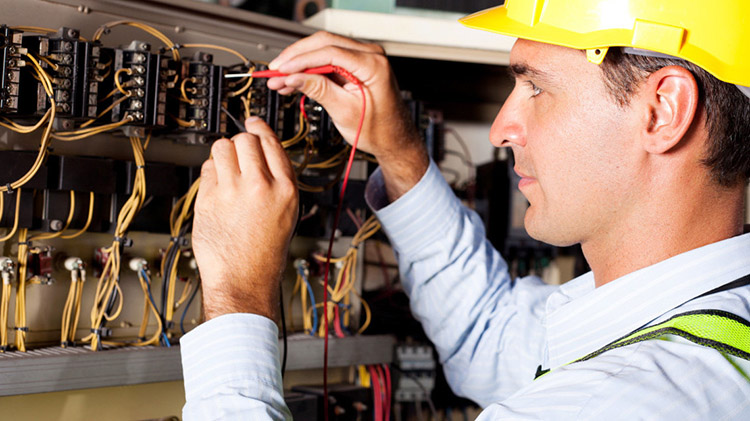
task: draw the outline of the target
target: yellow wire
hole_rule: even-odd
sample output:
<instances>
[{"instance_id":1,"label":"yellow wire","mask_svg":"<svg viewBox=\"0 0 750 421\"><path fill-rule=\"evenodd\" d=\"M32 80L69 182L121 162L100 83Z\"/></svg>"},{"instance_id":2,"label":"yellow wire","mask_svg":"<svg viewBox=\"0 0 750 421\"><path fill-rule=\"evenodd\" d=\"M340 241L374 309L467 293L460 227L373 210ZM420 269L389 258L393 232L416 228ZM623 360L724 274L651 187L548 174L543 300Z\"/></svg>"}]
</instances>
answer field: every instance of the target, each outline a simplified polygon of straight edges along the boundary
<instances>
[{"instance_id":1,"label":"yellow wire","mask_svg":"<svg viewBox=\"0 0 750 421\"><path fill-rule=\"evenodd\" d=\"M182 303L182 299L175 303L174 299L177 276L178 266L181 256L179 250L180 245L174 241L179 236L185 221L192 216L191 210L196 196L200 186L200 178L198 178L191 186L186 194L177 201L170 214L170 232L172 239L165 253L166 256L172 251L174 247L178 248L177 252L169 272L170 274L169 278L163 281L168 282L167 295L167 307L165 310L164 318L167 323L171 322L174 316L174 312ZM166 273L165 259L162 262L162 274ZM183 288L183 296L185 296L185 291Z\"/></svg>"},{"instance_id":2,"label":"yellow wire","mask_svg":"<svg viewBox=\"0 0 750 421\"><path fill-rule=\"evenodd\" d=\"M106 108L96 116L96 118L88 120L78 127L82 129L87 127L106 114L111 111L114 107L123 102L129 99L130 95L126 95L114 101Z\"/></svg>"},{"instance_id":3,"label":"yellow wire","mask_svg":"<svg viewBox=\"0 0 750 421\"><path fill-rule=\"evenodd\" d=\"M249 65L250 60L244 56L244 55L233 49L218 45L197 43L199 44L185 44L181 45L181 48L202 48L213 49L223 51L232 54L236 56L242 60L243 64Z\"/></svg>"},{"instance_id":4,"label":"yellow wire","mask_svg":"<svg viewBox=\"0 0 750 421\"><path fill-rule=\"evenodd\" d=\"M309 125L304 118L304 114L300 113L299 118L299 128L297 134L289 140L282 140L281 143L282 147L286 149L298 143L303 140L309 133Z\"/></svg>"},{"instance_id":5,"label":"yellow wire","mask_svg":"<svg viewBox=\"0 0 750 421\"><path fill-rule=\"evenodd\" d=\"M88 230L92 221L94 207L94 203L95 197L93 192L90 192L89 203L89 209L86 223L82 229L75 233L70 235L61 236L60 238L69 240L70 239L74 239L79 237Z\"/></svg>"},{"instance_id":6,"label":"yellow wire","mask_svg":"<svg viewBox=\"0 0 750 421\"><path fill-rule=\"evenodd\" d=\"M186 85L189 81L190 82L194 84L196 83L196 79L194 78L185 78L181 83L180 87L181 95L182 95L181 100L182 100L187 103L192 105L195 103L194 99L191 99L187 97L186 89Z\"/></svg>"},{"instance_id":7,"label":"yellow wire","mask_svg":"<svg viewBox=\"0 0 750 421\"><path fill-rule=\"evenodd\" d=\"M26 328L26 296L27 278L28 246L27 241L28 229L24 228L19 231L18 254L17 260L18 262L18 283L16 295L15 322L16 327ZM26 352L26 332L22 330L16 330L15 335L15 344L17 349L21 352Z\"/></svg>"},{"instance_id":8,"label":"yellow wire","mask_svg":"<svg viewBox=\"0 0 750 421\"><path fill-rule=\"evenodd\" d=\"M157 321L157 328L151 338L142 341L134 342L106 341L102 341L102 344L106 345L121 346L147 346L159 343L163 325L157 309L152 305L148 295L148 285L140 272L139 271L138 276L144 295L146 302L146 306L151 309ZM142 333L140 333L140 337L144 336L146 331L142 329ZM146 324L148 320L146 317ZM142 322L142 328L144 326Z\"/></svg>"},{"instance_id":9,"label":"yellow wire","mask_svg":"<svg viewBox=\"0 0 750 421\"><path fill-rule=\"evenodd\" d=\"M33 126L24 126L16 123L9 119L5 117L0 116L0 120L1 119L7 122L7 124L0 122L0 126L1 126L18 133L25 134L33 132L40 128L49 117L52 112L52 108L50 108L39 121Z\"/></svg>"},{"instance_id":10,"label":"yellow wire","mask_svg":"<svg viewBox=\"0 0 750 421\"><path fill-rule=\"evenodd\" d=\"M84 139L96 135L118 128L131 122L134 118L127 114L120 122L78 130L70 132L60 132L51 136L55 139L63 141L72 141Z\"/></svg>"},{"instance_id":11,"label":"yellow wire","mask_svg":"<svg viewBox=\"0 0 750 421\"><path fill-rule=\"evenodd\" d=\"M133 193L119 211L114 233L115 239L110 247L105 250L109 255L104 268L97 284L94 303L90 312L92 329L100 328L104 319L112 320L119 316L123 305L123 298L118 279L120 274L121 256L121 243L116 239L124 237L132 221L143 205L146 194L145 163L143 146L139 138L131 136L130 141L137 168L134 183ZM115 342L103 341L97 335L92 333L82 340L91 343L92 350L98 350L100 344L116 344ZM111 315L106 315L106 308L115 290L119 301L118 309Z\"/></svg>"},{"instance_id":12,"label":"yellow wire","mask_svg":"<svg viewBox=\"0 0 750 421\"><path fill-rule=\"evenodd\" d=\"M71 190L70 193L70 204L68 216L65 224L62 230L52 233L43 234L36 236L32 236L28 241L34 241L50 239L60 237L62 233L66 231L69 227L73 219L75 211L75 192Z\"/></svg>"},{"instance_id":13,"label":"yellow wire","mask_svg":"<svg viewBox=\"0 0 750 421\"><path fill-rule=\"evenodd\" d=\"M369 326L371 317L370 308L358 293L354 287L357 281L357 276L356 269L359 245L373 236L381 227L377 218L373 215L364 222L352 239L351 246L343 257L330 259L331 263L341 264L336 276L336 280L333 286L325 286L328 290L330 298L330 302L335 306L343 300L344 304L348 304L350 300L350 294L354 294L362 303L366 317L366 321L360 329L358 333L362 332ZM348 327L349 317L348 311L343 314L344 322ZM322 262L326 261L325 256L314 255L315 259ZM324 335L322 327L317 334ZM330 318L333 314L323 315Z\"/></svg>"},{"instance_id":14,"label":"yellow wire","mask_svg":"<svg viewBox=\"0 0 750 421\"><path fill-rule=\"evenodd\" d=\"M144 152L147 150L151 140L152 136L152 131L150 130L148 130L145 142L143 144L143 148Z\"/></svg>"},{"instance_id":15,"label":"yellow wire","mask_svg":"<svg viewBox=\"0 0 750 421\"><path fill-rule=\"evenodd\" d=\"M180 297L174 306L175 310L179 308L189 297L190 293L191 293L193 288L193 284L191 279L188 279L188 280L183 287Z\"/></svg>"},{"instance_id":16,"label":"yellow wire","mask_svg":"<svg viewBox=\"0 0 750 421\"><path fill-rule=\"evenodd\" d=\"M242 97L240 98L245 112L245 119L250 118L251 116L250 101L250 97L252 93L252 91L250 91L247 97Z\"/></svg>"},{"instance_id":17,"label":"yellow wire","mask_svg":"<svg viewBox=\"0 0 750 421\"><path fill-rule=\"evenodd\" d=\"M123 20L119 21L115 21L107 23L98 28L91 41L98 41L104 34L108 30L116 26L124 25L134 27L142 30L148 33L163 42L167 48L171 50L174 60L180 61L180 55L177 46L165 35L152 26L143 23Z\"/></svg>"},{"instance_id":18,"label":"yellow wire","mask_svg":"<svg viewBox=\"0 0 750 421\"><path fill-rule=\"evenodd\" d=\"M2 345L3 349L8 346L8 330L9 308L10 299L12 291L12 288L10 283L7 284L3 283L2 288L2 300L0 304L0 345Z\"/></svg>"},{"instance_id":19,"label":"yellow wire","mask_svg":"<svg viewBox=\"0 0 750 421\"><path fill-rule=\"evenodd\" d=\"M14 193L16 194L15 217L14 225L8 234L4 237L0 238L0 242L4 242L12 238L16 234L18 227L20 208L21 192L20 188Z\"/></svg>"},{"instance_id":20,"label":"yellow wire","mask_svg":"<svg viewBox=\"0 0 750 421\"><path fill-rule=\"evenodd\" d=\"M102 102L108 99L113 96L118 92L120 92L121 91L117 88L113 89L113 90L100 100L98 101L101 102Z\"/></svg>"},{"instance_id":21,"label":"yellow wire","mask_svg":"<svg viewBox=\"0 0 750 421\"><path fill-rule=\"evenodd\" d=\"M124 73L128 75L132 75L132 70L128 68L123 68L116 71L114 77L114 81L117 88L122 94L129 97L131 95L130 91L126 91L120 81L120 76L123 72Z\"/></svg>"},{"instance_id":22,"label":"yellow wire","mask_svg":"<svg viewBox=\"0 0 750 421\"><path fill-rule=\"evenodd\" d=\"M365 321L361 327L359 329L357 333L362 334L369 326L371 322L371 311L369 306L367 302L355 291L354 290L354 294L357 296L361 303L365 311L365 315L366 317Z\"/></svg>"},{"instance_id":23,"label":"yellow wire","mask_svg":"<svg viewBox=\"0 0 750 421\"><path fill-rule=\"evenodd\" d=\"M196 122L195 120L190 120L190 122L180 119L170 114L169 117L175 121L180 127L190 128L195 127L197 123Z\"/></svg>"},{"instance_id":24,"label":"yellow wire","mask_svg":"<svg viewBox=\"0 0 750 421\"><path fill-rule=\"evenodd\" d=\"M77 284L76 292L76 296L73 308L73 313L72 322L69 328L69 341L75 341L75 336L80 316L81 302L83 289L83 286L86 280L86 270L80 270L80 275Z\"/></svg>"},{"instance_id":25,"label":"yellow wire","mask_svg":"<svg viewBox=\"0 0 750 421\"><path fill-rule=\"evenodd\" d=\"M77 284L78 279L77 269L71 271L71 282L65 304L62 317L61 336L61 346L66 348L66 343L70 334L71 316L72 318L73 309L75 301L75 296L77 289Z\"/></svg>"},{"instance_id":26,"label":"yellow wire","mask_svg":"<svg viewBox=\"0 0 750 421\"><path fill-rule=\"evenodd\" d=\"M48 153L48 148L51 138L52 130L55 117L55 111L56 105L53 97L53 93L49 77L32 55L26 54L36 72L42 80L42 84L49 98L51 104L50 109L46 115L48 124L43 133L38 154L34 163L24 176L14 182L10 183L11 189L17 189L25 184L35 176L45 159ZM9 191L6 184L0 187L0 193Z\"/></svg>"},{"instance_id":27,"label":"yellow wire","mask_svg":"<svg viewBox=\"0 0 750 421\"><path fill-rule=\"evenodd\" d=\"M52 69L56 71L59 70L59 65L53 62L47 57L41 56L37 56L38 58L39 59L43 61L52 67Z\"/></svg>"},{"instance_id":28,"label":"yellow wire","mask_svg":"<svg viewBox=\"0 0 750 421\"><path fill-rule=\"evenodd\" d=\"M231 92L227 95L230 97L235 97L241 95L245 92L249 90L252 85L254 78L252 77L248 77L246 82L244 86L238 90L236 91ZM253 72L255 68L254 67L248 72Z\"/></svg>"},{"instance_id":29,"label":"yellow wire","mask_svg":"<svg viewBox=\"0 0 750 421\"><path fill-rule=\"evenodd\" d=\"M344 156L350 151L348 146L343 149L330 158L320 162L307 164L307 168L316 169L321 169L334 168L340 165Z\"/></svg>"}]
</instances>

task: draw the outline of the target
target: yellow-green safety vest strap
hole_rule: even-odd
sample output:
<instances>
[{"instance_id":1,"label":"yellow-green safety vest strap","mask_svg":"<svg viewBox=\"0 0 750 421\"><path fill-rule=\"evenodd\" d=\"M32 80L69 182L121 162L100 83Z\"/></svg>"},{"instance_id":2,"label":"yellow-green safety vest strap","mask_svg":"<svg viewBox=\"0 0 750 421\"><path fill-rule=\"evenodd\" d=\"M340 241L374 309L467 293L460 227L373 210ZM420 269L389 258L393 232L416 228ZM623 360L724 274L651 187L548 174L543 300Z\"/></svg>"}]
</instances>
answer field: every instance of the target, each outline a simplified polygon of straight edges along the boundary
<instances>
[{"instance_id":1,"label":"yellow-green safety vest strap","mask_svg":"<svg viewBox=\"0 0 750 421\"><path fill-rule=\"evenodd\" d=\"M642 328L611 343L592 353L570 363L571 364L588 360L611 350L644 341L658 338L667 335L677 335L697 344L715 349L723 353L735 356L750 361L750 322L734 314L721 310L698 310L683 313L676 315L664 322L653 326ZM537 371L536 379L550 371L543 370L540 365Z\"/></svg>"},{"instance_id":2,"label":"yellow-green safety vest strap","mask_svg":"<svg viewBox=\"0 0 750 421\"><path fill-rule=\"evenodd\" d=\"M610 350L670 334L680 336L690 341L743 359L750 360L750 322L740 317L722 310L697 310L676 315L665 322L638 330L574 362L585 361Z\"/></svg>"}]
</instances>

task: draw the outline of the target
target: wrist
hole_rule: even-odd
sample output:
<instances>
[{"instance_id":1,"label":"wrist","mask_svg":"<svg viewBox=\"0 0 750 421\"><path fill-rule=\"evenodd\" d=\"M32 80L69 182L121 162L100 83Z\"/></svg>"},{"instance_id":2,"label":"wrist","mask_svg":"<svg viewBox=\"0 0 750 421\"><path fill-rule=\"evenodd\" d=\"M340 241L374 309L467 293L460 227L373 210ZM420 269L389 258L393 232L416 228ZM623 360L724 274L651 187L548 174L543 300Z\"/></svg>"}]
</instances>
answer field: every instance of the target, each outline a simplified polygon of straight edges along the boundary
<instances>
[{"instance_id":1,"label":"wrist","mask_svg":"<svg viewBox=\"0 0 750 421\"><path fill-rule=\"evenodd\" d=\"M416 185L422 178L426 172L429 166L429 156L425 146L421 141L417 144L403 149L394 153L376 156L382 172L388 198L392 202L396 200Z\"/></svg>"},{"instance_id":2,"label":"wrist","mask_svg":"<svg viewBox=\"0 0 750 421\"><path fill-rule=\"evenodd\" d=\"M206 288L204 283L202 296L204 319L207 321L223 315L239 313L260 315L268 318L275 322L278 322L278 293L272 293L266 296L273 297L269 300L259 300L255 293L247 293L241 290L229 291Z\"/></svg>"}]
</instances>

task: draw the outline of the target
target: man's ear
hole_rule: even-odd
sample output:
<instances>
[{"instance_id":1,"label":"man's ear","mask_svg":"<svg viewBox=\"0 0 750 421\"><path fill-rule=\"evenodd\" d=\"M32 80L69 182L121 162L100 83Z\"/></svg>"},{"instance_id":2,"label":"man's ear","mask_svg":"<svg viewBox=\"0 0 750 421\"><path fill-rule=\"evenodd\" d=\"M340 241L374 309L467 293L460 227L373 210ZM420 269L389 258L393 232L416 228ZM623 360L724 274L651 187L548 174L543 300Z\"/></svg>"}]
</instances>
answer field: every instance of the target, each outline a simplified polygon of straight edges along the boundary
<instances>
[{"instance_id":1,"label":"man's ear","mask_svg":"<svg viewBox=\"0 0 750 421\"><path fill-rule=\"evenodd\" d=\"M644 123L642 135L644 149L649 153L660 154L668 152L678 145L692 125L699 101L699 90L695 79L692 73L683 67L679 66L667 66L651 74L641 88L641 99L644 111L643 115Z\"/></svg>"}]
</instances>

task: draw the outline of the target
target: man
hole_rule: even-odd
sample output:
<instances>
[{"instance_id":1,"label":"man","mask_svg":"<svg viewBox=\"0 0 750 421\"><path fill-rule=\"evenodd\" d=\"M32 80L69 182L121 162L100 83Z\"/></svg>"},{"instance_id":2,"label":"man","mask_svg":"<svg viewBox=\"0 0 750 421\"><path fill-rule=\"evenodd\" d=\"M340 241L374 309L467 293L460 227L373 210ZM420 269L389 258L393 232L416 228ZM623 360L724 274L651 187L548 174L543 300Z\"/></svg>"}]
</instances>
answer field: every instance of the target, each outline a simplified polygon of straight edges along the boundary
<instances>
[{"instance_id":1,"label":"man","mask_svg":"<svg viewBox=\"0 0 750 421\"><path fill-rule=\"evenodd\" d=\"M650 2L637 0L507 0L506 5L465 18L465 24L519 37L511 53L510 68L517 84L492 125L491 143L513 149L521 190L530 203L524 222L531 236L558 246L580 243L593 271L559 288L544 285L538 278L509 279L506 263L485 239L479 218L458 203L409 124L381 48L321 32L288 47L270 66L292 75L270 80L267 85L285 95L299 90L325 106L343 135L351 140L358 118L358 90L321 76L298 73L307 68L334 63L349 70L367 86L368 113L360 148L377 156L381 168L370 179L366 196L394 245L413 312L437 347L452 388L486 407L480 419L747 419L750 414L750 338L740 319L750 319L750 289L742 278L750 273L750 235L743 235L743 200L750 169L750 102L750 61L746 53L750 7L744 0ZM256 119L247 121L248 134L217 142L203 170L204 178L196 206L194 246L203 278L206 322L182 339L188 418L280 419L289 416L282 398L275 324L278 284L296 212L296 198L291 167L270 129ZM665 328L627 346L604 347L642 327L659 325L674 316L703 309L726 317L716 332L732 333L716 341L661 334L681 332ZM713 320L700 313L701 323L686 322L685 329L715 327ZM534 380L540 367L553 371Z\"/></svg>"}]
</instances>

